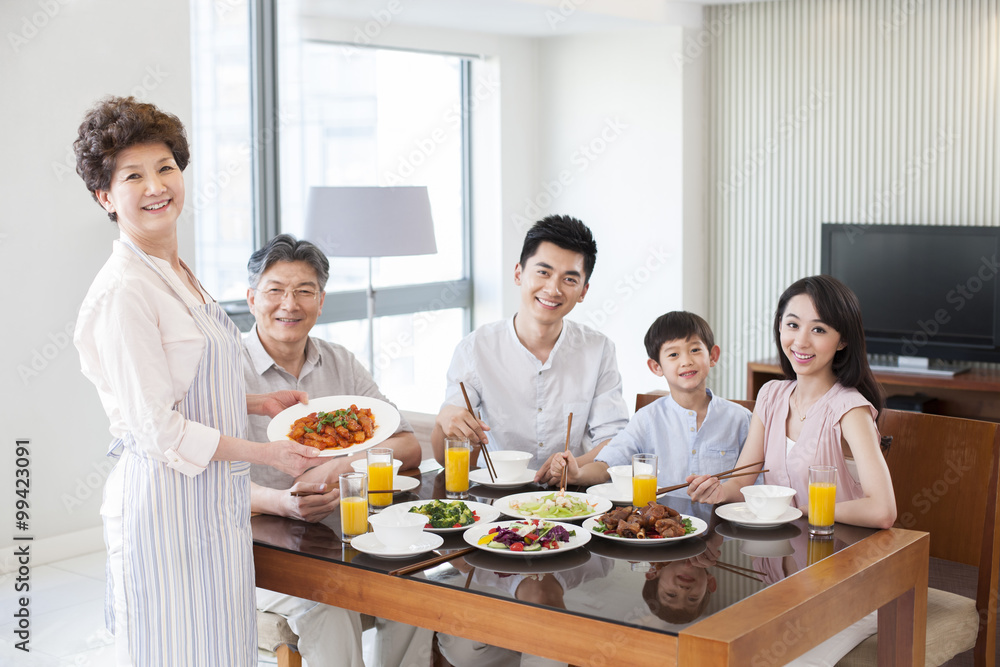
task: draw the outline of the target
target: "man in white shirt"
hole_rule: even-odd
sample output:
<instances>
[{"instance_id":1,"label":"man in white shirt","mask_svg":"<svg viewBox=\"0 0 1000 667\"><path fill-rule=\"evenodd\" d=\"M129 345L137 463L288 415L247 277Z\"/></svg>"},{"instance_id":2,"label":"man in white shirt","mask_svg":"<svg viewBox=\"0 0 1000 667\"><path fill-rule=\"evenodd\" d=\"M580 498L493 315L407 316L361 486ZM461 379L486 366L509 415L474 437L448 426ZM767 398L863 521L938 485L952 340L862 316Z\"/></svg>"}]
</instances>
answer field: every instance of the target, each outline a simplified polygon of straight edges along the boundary
<instances>
[{"instance_id":1,"label":"man in white shirt","mask_svg":"<svg viewBox=\"0 0 1000 667\"><path fill-rule=\"evenodd\" d=\"M246 386L251 393L265 387L306 391L310 398L332 395L360 395L387 401L368 372L347 348L309 335L322 309L330 264L322 251L312 244L283 233L253 254L248 265L249 285L247 300L257 324L244 338L243 363ZM309 666L364 667L361 648L362 616L357 613L257 588L257 608L284 616L299 637L299 649ZM251 511L314 522L320 522L339 509L339 473L351 471L350 461L365 456L361 455L330 458L295 479L265 466L251 465ZM380 665L398 665L415 657L405 655L410 646L422 653L430 643L430 632L424 630L419 642L412 641L417 629L377 619L376 656ZM417 468L421 459L421 448L408 423L401 417L399 429L381 445L392 448L403 469ZM269 418L249 419L248 438L267 443L266 431ZM291 496L291 489L310 495Z\"/></svg>"},{"instance_id":2,"label":"man in white shirt","mask_svg":"<svg viewBox=\"0 0 1000 667\"><path fill-rule=\"evenodd\" d=\"M431 436L436 459L442 463L445 436L467 436L474 446L486 445L491 450L524 450L534 455L529 467L537 469L536 482L558 483L548 472L548 461L554 453L564 450L569 413L573 413L570 452L587 463L599 449L627 424L628 418L613 343L601 333L565 318L586 294L598 251L591 232L583 223L569 216L550 216L536 223L527 233L513 276L521 295L519 310L514 317L482 326L458 343L448 374L447 393ZM480 413L479 420L468 412L459 383L463 382L474 410Z\"/></svg>"}]
</instances>

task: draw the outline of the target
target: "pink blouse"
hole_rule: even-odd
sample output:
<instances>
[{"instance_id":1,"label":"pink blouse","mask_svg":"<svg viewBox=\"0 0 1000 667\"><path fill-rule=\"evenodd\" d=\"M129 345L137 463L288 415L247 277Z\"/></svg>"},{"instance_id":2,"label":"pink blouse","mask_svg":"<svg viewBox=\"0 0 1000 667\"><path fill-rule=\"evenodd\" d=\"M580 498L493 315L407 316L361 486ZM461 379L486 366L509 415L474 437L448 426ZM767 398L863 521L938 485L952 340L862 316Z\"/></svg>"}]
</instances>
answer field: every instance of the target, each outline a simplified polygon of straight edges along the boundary
<instances>
[{"instance_id":1,"label":"pink blouse","mask_svg":"<svg viewBox=\"0 0 1000 667\"><path fill-rule=\"evenodd\" d=\"M796 490L794 506L804 506L808 501L808 467L812 465L832 465L837 467L837 503L864 497L863 488L848 473L842 449L842 431L840 421L844 414L855 407L867 406L874 421L878 411L855 389L846 388L838 383L810 407L806 414L798 441L788 452L786 444L786 422L789 411L789 398L796 385L796 381L774 381L765 384L758 394L754 410L764 424L765 469L770 470L762 476L764 483L791 487Z\"/></svg>"}]
</instances>

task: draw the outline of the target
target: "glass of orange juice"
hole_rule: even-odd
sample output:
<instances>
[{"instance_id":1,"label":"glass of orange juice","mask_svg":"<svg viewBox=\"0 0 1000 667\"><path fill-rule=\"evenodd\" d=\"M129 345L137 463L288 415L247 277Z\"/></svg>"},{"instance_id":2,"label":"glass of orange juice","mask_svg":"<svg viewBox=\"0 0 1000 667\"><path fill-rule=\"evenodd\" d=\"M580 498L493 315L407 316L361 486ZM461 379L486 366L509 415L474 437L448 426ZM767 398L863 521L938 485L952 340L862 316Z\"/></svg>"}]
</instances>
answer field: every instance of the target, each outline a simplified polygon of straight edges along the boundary
<instances>
[{"instance_id":1,"label":"glass of orange juice","mask_svg":"<svg viewBox=\"0 0 1000 667\"><path fill-rule=\"evenodd\" d=\"M342 534L342 538L345 543L349 543L353 538L368 532L367 474L358 472L350 472L339 475L339 482L341 495L340 506Z\"/></svg>"},{"instance_id":2,"label":"glass of orange juice","mask_svg":"<svg viewBox=\"0 0 1000 667\"><path fill-rule=\"evenodd\" d=\"M468 438L455 438L447 437L445 441L445 489L447 498L467 499L469 495L469 473L471 446Z\"/></svg>"},{"instance_id":3,"label":"glass of orange juice","mask_svg":"<svg viewBox=\"0 0 1000 667\"><path fill-rule=\"evenodd\" d=\"M657 455L650 453L639 453L632 456L632 485L633 493L632 504L640 508L656 500L657 478Z\"/></svg>"},{"instance_id":4,"label":"glass of orange juice","mask_svg":"<svg viewBox=\"0 0 1000 667\"><path fill-rule=\"evenodd\" d=\"M834 531L834 520L836 496L837 469L833 466L810 466L808 470L809 487L808 498L808 531L811 536L832 536Z\"/></svg>"},{"instance_id":5,"label":"glass of orange juice","mask_svg":"<svg viewBox=\"0 0 1000 667\"><path fill-rule=\"evenodd\" d=\"M372 448L367 451L367 469L369 490L391 490L393 486L393 450L388 448ZM392 493L370 493L368 499L371 510L377 511L392 504Z\"/></svg>"}]
</instances>

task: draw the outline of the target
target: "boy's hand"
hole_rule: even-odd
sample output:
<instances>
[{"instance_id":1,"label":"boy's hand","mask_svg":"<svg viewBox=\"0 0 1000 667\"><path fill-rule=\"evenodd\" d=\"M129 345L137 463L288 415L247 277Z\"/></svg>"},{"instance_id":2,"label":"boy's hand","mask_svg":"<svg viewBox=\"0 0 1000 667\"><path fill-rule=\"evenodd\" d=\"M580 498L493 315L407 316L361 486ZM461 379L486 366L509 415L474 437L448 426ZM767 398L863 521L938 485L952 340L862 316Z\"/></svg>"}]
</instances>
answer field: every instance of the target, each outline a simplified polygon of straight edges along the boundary
<instances>
[{"instance_id":1,"label":"boy's hand","mask_svg":"<svg viewBox=\"0 0 1000 667\"><path fill-rule=\"evenodd\" d=\"M533 479L537 483L552 486L560 486L563 469L567 469L567 484L577 484L579 479L579 465L576 459L570 452L555 452L540 468Z\"/></svg>"},{"instance_id":2,"label":"boy's hand","mask_svg":"<svg viewBox=\"0 0 1000 667\"><path fill-rule=\"evenodd\" d=\"M491 429L486 423L476 418L464 407L450 405L443 407L437 418L437 422L446 437L464 437L469 439L471 444L485 445L489 442L485 432Z\"/></svg>"},{"instance_id":3,"label":"boy's hand","mask_svg":"<svg viewBox=\"0 0 1000 667\"><path fill-rule=\"evenodd\" d=\"M689 475L685 480L689 485L687 491L690 498L695 502L710 504L716 504L725 500L725 494L720 481L715 476L701 475Z\"/></svg>"}]
</instances>

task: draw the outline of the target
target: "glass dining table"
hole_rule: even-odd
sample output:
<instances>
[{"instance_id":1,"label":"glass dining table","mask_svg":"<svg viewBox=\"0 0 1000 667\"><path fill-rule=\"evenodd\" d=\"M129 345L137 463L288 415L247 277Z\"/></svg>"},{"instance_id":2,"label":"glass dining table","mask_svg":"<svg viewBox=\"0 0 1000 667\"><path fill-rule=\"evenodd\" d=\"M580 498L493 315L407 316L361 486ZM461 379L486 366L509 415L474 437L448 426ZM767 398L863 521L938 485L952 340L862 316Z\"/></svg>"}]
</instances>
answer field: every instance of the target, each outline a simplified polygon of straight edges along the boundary
<instances>
[{"instance_id":1,"label":"glass dining table","mask_svg":"<svg viewBox=\"0 0 1000 667\"><path fill-rule=\"evenodd\" d=\"M560 553L518 555L477 547L462 557L399 576L395 571L468 546L460 531L441 534L441 546L425 553L394 559L362 552L340 540L339 513L316 525L266 514L252 517L257 586L481 642L580 665L780 665L810 649L871 612L878 611L879 665L923 664L929 539L926 533L896 529L878 531L837 524L833 540L810 540L803 518L765 529L722 518L709 506L694 504L680 494L661 497L660 503L706 522L702 534L664 544L641 546L592 533L586 545ZM418 486L394 497L394 503L445 497L443 469L429 461L408 475ZM553 491L531 484L514 489L473 484L469 501L491 505L508 494Z\"/></svg>"}]
</instances>

